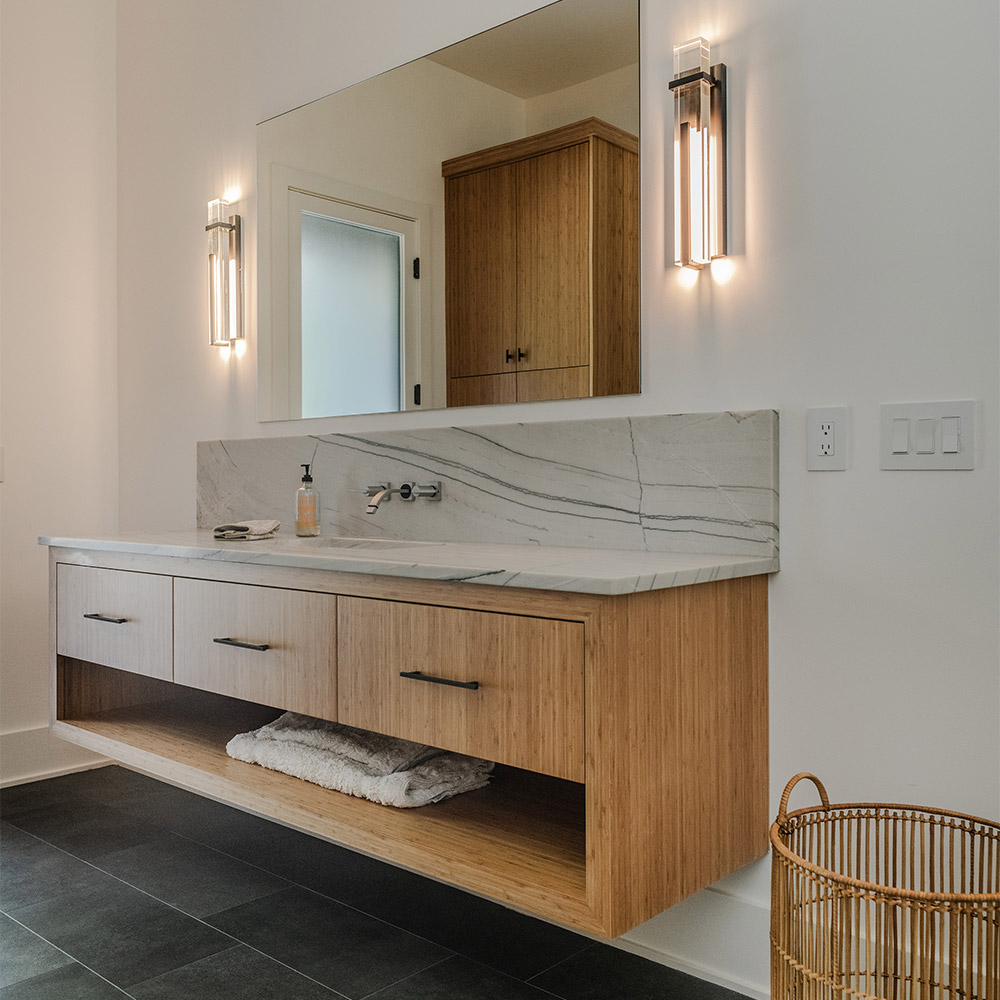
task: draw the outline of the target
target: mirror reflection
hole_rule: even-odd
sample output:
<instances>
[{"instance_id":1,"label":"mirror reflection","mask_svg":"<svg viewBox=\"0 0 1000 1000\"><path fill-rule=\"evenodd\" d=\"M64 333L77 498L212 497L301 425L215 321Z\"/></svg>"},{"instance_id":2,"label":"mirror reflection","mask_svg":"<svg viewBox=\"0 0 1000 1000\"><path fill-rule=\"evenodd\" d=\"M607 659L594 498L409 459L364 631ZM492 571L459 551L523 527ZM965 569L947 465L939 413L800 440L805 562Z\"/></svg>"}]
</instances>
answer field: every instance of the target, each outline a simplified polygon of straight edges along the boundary
<instances>
[{"instance_id":1,"label":"mirror reflection","mask_svg":"<svg viewBox=\"0 0 1000 1000\"><path fill-rule=\"evenodd\" d=\"M638 0L559 0L555 4L258 125L258 380L261 421L638 392Z\"/></svg>"}]
</instances>

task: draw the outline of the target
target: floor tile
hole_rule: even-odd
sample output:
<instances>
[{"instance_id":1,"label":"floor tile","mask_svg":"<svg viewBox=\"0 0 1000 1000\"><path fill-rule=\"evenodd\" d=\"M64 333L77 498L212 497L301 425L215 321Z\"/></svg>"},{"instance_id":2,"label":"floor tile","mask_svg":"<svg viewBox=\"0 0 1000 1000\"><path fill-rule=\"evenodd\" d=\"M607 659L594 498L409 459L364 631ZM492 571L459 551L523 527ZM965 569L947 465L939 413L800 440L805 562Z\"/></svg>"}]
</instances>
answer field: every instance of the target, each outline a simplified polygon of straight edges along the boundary
<instances>
[{"instance_id":1,"label":"floor tile","mask_svg":"<svg viewBox=\"0 0 1000 1000\"><path fill-rule=\"evenodd\" d=\"M93 879L94 869L88 864L7 823L0 823L0 911L5 912L61 894L74 886L81 885Z\"/></svg>"},{"instance_id":2,"label":"floor tile","mask_svg":"<svg viewBox=\"0 0 1000 1000\"><path fill-rule=\"evenodd\" d=\"M607 945L595 944L582 953L531 979L531 983L565 1000L743 1000L740 994L668 968L660 964Z\"/></svg>"},{"instance_id":3,"label":"floor tile","mask_svg":"<svg viewBox=\"0 0 1000 1000\"><path fill-rule=\"evenodd\" d=\"M53 778L0 788L0 818L9 822L22 812L34 810L46 805L61 803L68 800L78 802L86 797L77 793L79 774L72 774Z\"/></svg>"},{"instance_id":4,"label":"floor tile","mask_svg":"<svg viewBox=\"0 0 1000 1000\"><path fill-rule=\"evenodd\" d=\"M75 891L12 911L15 918L86 966L117 985L127 988L130 984L146 980L232 946L233 942L213 928L103 874L103 882L81 891Z\"/></svg>"},{"instance_id":5,"label":"floor tile","mask_svg":"<svg viewBox=\"0 0 1000 1000\"><path fill-rule=\"evenodd\" d=\"M127 808L180 835L340 901L349 903L370 892L373 885L393 870L391 866L366 856L274 822L195 796L190 801L177 799L176 790L168 790Z\"/></svg>"},{"instance_id":6,"label":"floor tile","mask_svg":"<svg viewBox=\"0 0 1000 1000\"><path fill-rule=\"evenodd\" d=\"M590 946L590 939L442 883L390 867L378 882L373 882L368 893L359 895L354 903L360 910L379 916L395 925L419 934L464 956L520 979L527 979Z\"/></svg>"},{"instance_id":7,"label":"floor tile","mask_svg":"<svg viewBox=\"0 0 1000 1000\"><path fill-rule=\"evenodd\" d=\"M173 834L166 834L159 838L126 850L104 855L95 863L103 870L144 891L194 916L205 916L279 891L289 885L286 881L236 859Z\"/></svg>"},{"instance_id":8,"label":"floor tile","mask_svg":"<svg viewBox=\"0 0 1000 1000\"><path fill-rule=\"evenodd\" d=\"M246 946L240 945L149 981L130 987L129 993L136 1000L252 1000L337 1000L341 995L311 980Z\"/></svg>"},{"instance_id":9,"label":"floor tile","mask_svg":"<svg viewBox=\"0 0 1000 1000\"><path fill-rule=\"evenodd\" d=\"M7 820L19 828L83 860L92 860L110 852L134 846L154 838L161 832L156 826L130 816L110 806L82 799L68 800L51 802L38 808L21 812Z\"/></svg>"},{"instance_id":10,"label":"floor tile","mask_svg":"<svg viewBox=\"0 0 1000 1000\"><path fill-rule=\"evenodd\" d=\"M0 915L0 952L4 958L0 966L0 988L49 972L73 961L69 957L49 943L7 916Z\"/></svg>"},{"instance_id":11,"label":"floor tile","mask_svg":"<svg viewBox=\"0 0 1000 1000\"><path fill-rule=\"evenodd\" d=\"M366 1000L551 1000L551 995L532 986L464 958L456 956L372 995Z\"/></svg>"},{"instance_id":12,"label":"floor tile","mask_svg":"<svg viewBox=\"0 0 1000 1000\"><path fill-rule=\"evenodd\" d=\"M352 998L362 997L438 962L452 953L445 949L374 918L312 892L296 887L207 918L211 924L314 979Z\"/></svg>"},{"instance_id":13,"label":"floor tile","mask_svg":"<svg viewBox=\"0 0 1000 1000\"><path fill-rule=\"evenodd\" d=\"M51 972L0 990L0 1000L126 1000L128 995L94 973L74 963Z\"/></svg>"}]
</instances>

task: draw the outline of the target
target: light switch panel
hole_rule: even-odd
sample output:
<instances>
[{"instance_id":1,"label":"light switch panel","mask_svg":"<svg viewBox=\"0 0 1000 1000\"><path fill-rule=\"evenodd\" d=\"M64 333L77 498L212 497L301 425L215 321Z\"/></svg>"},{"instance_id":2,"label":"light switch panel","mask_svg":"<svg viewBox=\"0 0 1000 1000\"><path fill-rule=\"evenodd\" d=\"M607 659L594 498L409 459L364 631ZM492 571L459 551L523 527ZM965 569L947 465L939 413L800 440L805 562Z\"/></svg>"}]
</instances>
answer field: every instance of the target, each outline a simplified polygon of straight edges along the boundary
<instances>
[{"instance_id":1,"label":"light switch panel","mask_svg":"<svg viewBox=\"0 0 1000 1000\"><path fill-rule=\"evenodd\" d=\"M970 400L960 401L882 404L880 433L881 451L881 469L886 470L970 470L974 468L974 442L975 402Z\"/></svg>"}]
</instances>

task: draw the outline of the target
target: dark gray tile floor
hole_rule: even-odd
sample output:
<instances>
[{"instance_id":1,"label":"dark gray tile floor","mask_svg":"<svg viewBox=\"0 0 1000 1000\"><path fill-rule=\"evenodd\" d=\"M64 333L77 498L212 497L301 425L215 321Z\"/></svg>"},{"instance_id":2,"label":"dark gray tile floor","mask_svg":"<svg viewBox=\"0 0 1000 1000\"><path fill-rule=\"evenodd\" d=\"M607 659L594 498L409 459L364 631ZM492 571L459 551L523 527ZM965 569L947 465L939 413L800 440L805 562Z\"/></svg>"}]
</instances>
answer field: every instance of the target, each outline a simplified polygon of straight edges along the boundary
<instances>
[{"instance_id":1,"label":"dark gray tile floor","mask_svg":"<svg viewBox=\"0 0 1000 1000\"><path fill-rule=\"evenodd\" d=\"M0 807L0 1000L313 1000L552 1000L738 1000L739 995L460 891L175 788L115 765L2 790Z\"/></svg>"}]
</instances>

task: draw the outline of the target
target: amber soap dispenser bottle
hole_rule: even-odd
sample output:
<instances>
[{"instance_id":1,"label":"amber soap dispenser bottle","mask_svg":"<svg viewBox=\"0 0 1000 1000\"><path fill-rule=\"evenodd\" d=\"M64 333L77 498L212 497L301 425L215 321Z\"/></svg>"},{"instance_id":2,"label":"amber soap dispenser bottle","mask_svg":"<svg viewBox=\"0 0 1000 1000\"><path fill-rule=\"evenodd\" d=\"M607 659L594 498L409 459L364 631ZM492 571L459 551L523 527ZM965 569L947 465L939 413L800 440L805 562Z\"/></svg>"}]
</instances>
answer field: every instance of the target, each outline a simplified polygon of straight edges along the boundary
<instances>
[{"instance_id":1,"label":"amber soap dispenser bottle","mask_svg":"<svg viewBox=\"0 0 1000 1000\"><path fill-rule=\"evenodd\" d=\"M310 474L310 464L304 464L300 466L305 470L302 480L302 484L296 493L295 512L295 530L297 536L317 536L320 532L320 495L312 486L313 480Z\"/></svg>"}]
</instances>

